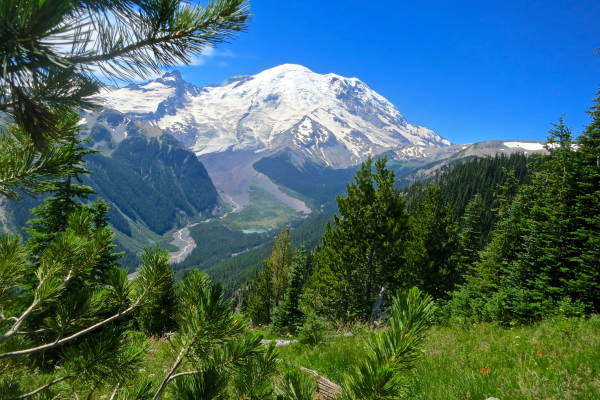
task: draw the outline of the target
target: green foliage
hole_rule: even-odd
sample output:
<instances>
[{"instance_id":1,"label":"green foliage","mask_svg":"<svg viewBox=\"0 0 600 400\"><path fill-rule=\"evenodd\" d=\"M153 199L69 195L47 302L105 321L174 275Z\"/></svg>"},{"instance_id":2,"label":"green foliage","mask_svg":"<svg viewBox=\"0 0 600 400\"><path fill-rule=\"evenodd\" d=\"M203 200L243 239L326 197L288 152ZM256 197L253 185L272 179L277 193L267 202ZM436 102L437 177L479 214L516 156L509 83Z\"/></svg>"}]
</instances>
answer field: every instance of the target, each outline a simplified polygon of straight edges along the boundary
<instances>
[{"instance_id":1,"label":"green foliage","mask_svg":"<svg viewBox=\"0 0 600 400\"><path fill-rule=\"evenodd\" d=\"M314 397L317 390L317 384L314 379L308 373L302 372L299 367L287 369L282 381L278 386L278 394L277 399L286 400L312 400Z\"/></svg>"},{"instance_id":2,"label":"green foliage","mask_svg":"<svg viewBox=\"0 0 600 400\"><path fill-rule=\"evenodd\" d=\"M342 387L342 399L396 399L403 393L405 385L401 373L413 369L422 353L421 349L425 338L433 323L434 305L431 296L425 295L415 287L407 292L399 291L390 310L390 329L381 332L366 342L366 357L350 370L345 377Z\"/></svg>"},{"instance_id":3,"label":"green foliage","mask_svg":"<svg viewBox=\"0 0 600 400\"><path fill-rule=\"evenodd\" d=\"M330 167L323 167L310 161L305 161L300 169L292 162L290 154L285 151L281 151L277 153L261 159L252 165L255 170L264 174L274 181L297 192L313 199L319 204L330 202L338 195L345 193L346 187L345 182L349 181L353 177L356 168L340 169L334 169Z\"/></svg>"},{"instance_id":4,"label":"green foliage","mask_svg":"<svg viewBox=\"0 0 600 400\"><path fill-rule=\"evenodd\" d=\"M408 234L406 239L403 257L405 261L404 267L398 271L396 280L405 284L417 286L437 299L446 298L448 293L460 279L460 273L457 268L455 261L457 225L452 219L452 209L450 205L442 201L440 187L434 186L427 191L425 197L418 202L416 208L410 215L408 225Z\"/></svg>"},{"instance_id":5,"label":"green foliage","mask_svg":"<svg viewBox=\"0 0 600 400\"><path fill-rule=\"evenodd\" d=\"M233 379L233 385L236 398L252 400L271 399L274 391L274 387L272 378L277 371L278 363L278 354L275 345L272 341L268 346L264 354L254 358L247 364L242 366L236 370Z\"/></svg>"},{"instance_id":6,"label":"green foliage","mask_svg":"<svg viewBox=\"0 0 600 400\"><path fill-rule=\"evenodd\" d=\"M246 311L252 322L252 324L258 326L270 324L275 301L275 297L273 285L273 278L272 265L267 261L265 261L262 270L257 273L249 285L249 289L246 293L245 307Z\"/></svg>"},{"instance_id":7,"label":"green foliage","mask_svg":"<svg viewBox=\"0 0 600 400\"><path fill-rule=\"evenodd\" d=\"M387 157L375 161L375 173L372 169L373 161L370 157L356 173L355 183L347 185L347 197L337 196L339 215L334 217L334 226L328 223L323 241L323 247L315 256L316 268L306 290L315 308L326 314L337 318L357 315L366 316L371 309L374 299L384 284L400 285L395 279L396 272L401 266L403 243L405 237L408 215L404 207L404 200L399 197L393 189L394 173L386 168Z\"/></svg>"},{"instance_id":8,"label":"green foliage","mask_svg":"<svg viewBox=\"0 0 600 400\"><path fill-rule=\"evenodd\" d=\"M287 289L290 276L290 272L292 268L292 262L294 258L294 253L291 240L288 229L282 231L278 234L273 247L273 251L270 258L266 262L270 264L272 273L273 286L274 306L278 306L283 299Z\"/></svg>"},{"instance_id":9,"label":"green foliage","mask_svg":"<svg viewBox=\"0 0 600 400\"><path fill-rule=\"evenodd\" d=\"M6 255L4 268L0 269L3 297L0 311L4 318L0 324L0 360L3 369L25 362L24 368L3 379L0 386L8 388L8 395L25 394L30 385L8 385L20 381L26 383L34 366L29 357L58 358L55 362L46 364L48 375L47 390L53 391L59 382L70 391L93 393L107 384L130 379L141 363L144 349L143 339L112 323L132 311L143 302L147 293L162 288L161 276L153 265L143 265L140 269L140 277L133 286L128 283L124 272L113 269L106 276L104 286L72 287L71 283L91 272L103 259L113 237L108 228L98 229L93 224L99 219L88 209L82 208L69 216L63 231L57 233L42 251L29 282L25 261L30 256L23 248L17 249L18 243L9 238L0 240L0 254ZM18 286L19 290L7 291Z\"/></svg>"},{"instance_id":10,"label":"green foliage","mask_svg":"<svg viewBox=\"0 0 600 400\"><path fill-rule=\"evenodd\" d=\"M287 289L283 300L274 310L274 315L272 323L273 329L278 332L282 332L287 331L294 334L302 325L303 314L300 310L300 300L304 283L310 274L312 269L310 257L303 247L297 251L294 258L288 280Z\"/></svg>"},{"instance_id":11,"label":"green foliage","mask_svg":"<svg viewBox=\"0 0 600 400\"><path fill-rule=\"evenodd\" d=\"M422 199L431 186L439 186L441 190L440 195L444 202L450 204L453 210L453 219L458 221L464 214L467 206L477 193L481 196L483 204L483 210L480 218L482 235L486 238L496 221L496 216L492 210L497 208L497 188L505 182L506 176L503 171L505 169L514 171L514 175L520 183L527 183L529 179L527 172L527 164L531 158L521 153L514 153L509 156L502 154L492 157L467 159L455 164L449 169L445 170L429 182L416 182L404 189L404 194L407 200L407 210L412 213L420 199Z\"/></svg>"},{"instance_id":12,"label":"green foliage","mask_svg":"<svg viewBox=\"0 0 600 400\"><path fill-rule=\"evenodd\" d=\"M254 325L267 325L271 323L274 310L283 299L285 293L288 287L294 254L290 237L289 230L284 230L278 234L270 257L264 261L263 270L256 273L245 292L245 308Z\"/></svg>"},{"instance_id":13,"label":"green foliage","mask_svg":"<svg viewBox=\"0 0 600 400\"><path fill-rule=\"evenodd\" d=\"M192 217L200 213L209 213L218 203L218 194L203 165L190 151L176 141L171 135L163 134L160 138L128 137L120 142L110 158L100 155L86 156L86 167L94 173L85 178L86 183L95 188L100 195L112 203L126 216L132 220L143 222L153 231L161 235L173 228L182 216ZM122 232L131 235L129 224L121 216L116 223L123 228Z\"/></svg>"},{"instance_id":14,"label":"green foliage","mask_svg":"<svg viewBox=\"0 0 600 400\"><path fill-rule=\"evenodd\" d=\"M298 333L298 340L303 344L314 346L323 343L327 338L328 331L327 326L323 319L316 314L314 310L309 309L304 311L304 321L301 328Z\"/></svg>"},{"instance_id":15,"label":"green foliage","mask_svg":"<svg viewBox=\"0 0 600 400\"><path fill-rule=\"evenodd\" d=\"M242 253L234 257L239 257L243 255L246 250L254 248L272 240L268 234L262 233L246 234L240 231L230 229L221 221L210 221L205 223L201 223L189 228L190 232L190 236L194 239L196 246L183 262L172 265L176 271L183 271L195 268L200 270L204 270L224 260L230 259L232 254ZM259 259L261 263L268 255Z\"/></svg>"},{"instance_id":16,"label":"green foliage","mask_svg":"<svg viewBox=\"0 0 600 400\"><path fill-rule=\"evenodd\" d=\"M232 251L238 254L239 250L229 250L224 246L220 249L221 243L230 244L238 249L238 244L245 245L246 240L259 241L258 236L268 234L259 234L245 235L241 238L238 233L230 230L221 230L222 234L213 236L207 232L205 236L196 235L195 239L198 247L202 247L204 242L210 243L205 251L211 251L208 247L222 250L221 256L212 260L218 260L216 264L206 263L211 266L204 270L214 281L222 283L227 296L230 296L252 278L256 272L262 268L263 262L271 253L273 242L269 241L255 248L242 248L242 253L231 258ZM290 234L292 241L295 246L305 245L307 249L311 250L321 243L326 223L331 218L330 214L313 214L307 218L292 223ZM211 225L210 223L197 225L191 229L192 235L194 229L201 225ZM197 254L197 259L201 259L201 253ZM195 256L193 252L188 258ZM256 238L246 238L252 235ZM187 259L182 265L187 265ZM312 254L308 257L312 259ZM240 242L236 242L239 238Z\"/></svg>"},{"instance_id":17,"label":"green foliage","mask_svg":"<svg viewBox=\"0 0 600 400\"><path fill-rule=\"evenodd\" d=\"M78 130L77 123L79 119L76 113L62 112L57 115L55 123L57 132L61 132L61 137L56 139L53 143L41 148L34 147L31 138L23 128L16 125L9 125L7 130L0 128L0 194L12 200L23 199L17 190L30 195L45 192L52 188L52 184L48 180L75 174L80 170L81 157L76 148L70 145L72 139Z\"/></svg>"},{"instance_id":18,"label":"green foliage","mask_svg":"<svg viewBox=\"0 0 600 400\"><path fill-rule=\"evenodd\" d=\"M229 399L227 388L229 377L214 368L211 368L188 379L182 379L178 381L170 387L170 392L173 397L177 399L188 400L225 400Z\"/></svg>"},{"instance_id":19,"label":"green foliage","mask_svg":"<svg viewBox=\"0 0 600 400\"><path fill-rule=\"evenodd\" d=\"M598 312L597 296L600 292L596 279L600 273L596 250L586 246L595 241L600 231L600 225L586 223L596 217L589 218L588 210L581 204L597 204L600 197L597 187L581 185L587 175L592 182L597 178L598 163L596 159L579 150L584 147L573 139L570 130L560 120L550 132L547 147L551 156L538 159L532 166L530 184L519 186L516 178L508 173L498 211L499 221L492 235L492 239L480 261L476 262L466 284L455 293L455 299L451 305L455 318L493 320L507 324L513 321L526 322L538 321L553 314L560 305L576 304L579 309L583 303L587 312ZM590 129L593 136L593 128L588 128L582 137L584 144ZM598 153L597 149L590 149L592 154ZM582 186L586 188L580 196ZM593 256L584 257L586 253Z\"/></svg>"},{"instance_id":20,"label":"green foliage","mask_svg":"<svg viewBox=\"0 0 600 400\"><path fill-rule=\"evenodd\" d=\"M177 304L176 295L175 284L173 276L173 271L170 266L170 253L157 247L154 252L144 251L142 255L142 262L145 264L155 263L163 276L163 284L160 291L157 290L148 294L144 303L135 311L135 317L141 331L150 336L156 336L161 337L166 333L176 331L175 316Z\"/></svg>"},{"instance_id":21,"label":"green foliage","mask_svg":"<svg viewBox=\"0 0 600 400\"><path fill-rule=\"evenodd\" d=\"M459 225L458 240L458 251L457 260L459 271L464 273L472 264L479 260L479 253L483 248L485 243L482 231L482 223L481 218L484 211L484 206L482 197L477 193L468 204L462 217Z\"/></svg>"}]
</instances>

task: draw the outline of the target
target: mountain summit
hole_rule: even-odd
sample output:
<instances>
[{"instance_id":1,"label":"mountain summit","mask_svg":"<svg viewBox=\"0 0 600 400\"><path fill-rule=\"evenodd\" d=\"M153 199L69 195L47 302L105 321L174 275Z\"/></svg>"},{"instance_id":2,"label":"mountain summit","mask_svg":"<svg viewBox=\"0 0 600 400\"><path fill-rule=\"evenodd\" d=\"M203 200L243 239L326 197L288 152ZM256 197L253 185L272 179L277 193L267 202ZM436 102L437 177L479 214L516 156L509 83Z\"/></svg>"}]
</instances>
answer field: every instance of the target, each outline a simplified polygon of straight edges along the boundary
<instances>
[{"instance_id":1,"label":"mountain summit","mask_svg":"<svg viewBox=\"0 0 600 400\"><path fill-rule=\"evenodd\" d=\"M262 72L253 76L240 76L231 78L222 85L211 85L200 88L185 82L178 70L167 73L160 78L143 84L135 84L103 93L105 105L169 132L199 155L239 151L269 154L288 148L304 159L309 159L322 165L340 168L358 164L370 154L379 154L385 151L411 147L442 147L452 144L427 128L409 124L394 105L356 78L347 78L334 74L320 75L300 65L286 64Z\"/></svg>"}]
</instances>

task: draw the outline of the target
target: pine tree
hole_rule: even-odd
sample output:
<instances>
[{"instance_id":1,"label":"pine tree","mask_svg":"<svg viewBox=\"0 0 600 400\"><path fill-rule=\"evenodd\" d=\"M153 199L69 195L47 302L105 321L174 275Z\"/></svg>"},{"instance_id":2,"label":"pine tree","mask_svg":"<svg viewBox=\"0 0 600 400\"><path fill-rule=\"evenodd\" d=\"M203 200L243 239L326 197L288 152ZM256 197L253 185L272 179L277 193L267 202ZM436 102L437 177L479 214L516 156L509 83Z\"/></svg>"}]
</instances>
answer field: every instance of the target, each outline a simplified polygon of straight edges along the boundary
<instances>
[{"instance_id":1,"label":"pine tree","mask_svg":"<svg viewBox=\"0 0 600 400\"><path fill-rule=\"evenodd\" d=\"M49 182L46 191L54 193L54 196L47 198L43 204L31 210L32 214L38 218L29 221L29 227L25 229L30 236L27 243L32 259L34 268L40 256L47 246L53 241L57 234L63 231L71 214L84 208L90 210L93 216L96 230L111 230L108 226L108 204L101 198L89 205L84 205L81 200L88 200L89 196L96 193L92 188L74 183L81 182L80 175L91 173L83 167L84 161L84 156L96 152L81 145L84 141L72 135L69 146L73 156L73 170L60 180ZM74 285L79 287L83 285L92 286L96 284L103 284L110 271L117 266L116 261L123 257L123 253L113 253L112 250L117 246L111 243L105 250L102 256L102 261L86 275L82 275ZM79 117L73 116L73 124L77 121Z\"/></svg>"},{"instance_id":2,"label":"pine tree","mask_svg":"<svg viewBox=\"0 0 600 400\"><path fill-rule=\"evenodd\" d=\"M436 298L446 298L448 292L452 290L460 275L457 269L454 256L456 249L456 224L452 219L452 207L441 200L441 191L438 185L428 190L423 199L417 203L416 209L410 216L408 224L408 235L404 249L405 267L398 271L397 281L410 282Z\"/></svg>"},{"instance_id":3,"label":"pine tree","mask_svg":"<svg viewBox=\"0 0 600 400\"><path fill-rule=\"evenodd\" d=\"M160 338L167 333L176 331L175 315L177 310L177 298L174 277L174 272L171 268L169 260L171 255L167 252L162 250L157 245L157 252L161 258L159 264L163 270L159 272L163 275L163 284L161 292L149 293L143 305L136 310L135 317L141 331L147 335ZM154 256L149 253L143 253L142 263L148 263L152 261L146 258Z\"/></svg>"},{"instance_id":4,"label":"pine tree","mask_svg":"<svg viewBox=\"0 0 600 400\"><path fill-rule=\"evenodd\" d=\"M586 304L591 305L590 309L597 313L600 312L600 96L588 112L592 120L583 133L577 140L578 147L577 152L579 163L576 173L577 179L575 190L575 200L573 210L573 216L578 226L573 233L574 239L581 252L574 260L574 266L576 277L573 281L568 283L570 289L577 294L577 298Z\"/></svg>"},{"instance_id":5,"label":"pine tree","mask_svg":"<svg viewBox=\"0 0 600 400\"><path fill-rule=\"evenodd\" d=\"M302 272L306 273L306 267L308 259L308 255L305 249L301 248L296 254L293 261L292 268L289 274L287 289L283 301L275 308L272 326L278 331L288 331L295 334L302 325L302 319L303 315L300 309L299 305L305 279Z\"/></svg>"},{"instance_id":6,"label":"pine tree","mask_svg":"<svg viewBox=\"0 0 600 400\"><path fill-rule=\"evenodd\" d=\"M376 296L384 285L390 285L392 289L402 284L397 279L397 272L402 264L402 250L408 215L405 209L405 202L394 189L394 172L386 168L387 156L376 160L373 172L373 158L368 158L357 172L354 184L347 184L347 197L337 196L339 215L334 216L334 225L328 223L323 240L323 246L316 256L316 269L307 289L311 297L322 304L314 307L320 312L326 312L335 317L345 317L356 315L366 316L371 309Z\"/></svg>"},{"instance_id":7,"label":"pine tree","mask_svg":"<svg viewBox=\"0 0 600 400\"><path fill-rule=\"evenodd\" d=\"M292 267L292 263L294 255L293 248L288 229L282 231L278 234L274 244L272 254L268 261L270 264L272 272L273 285L274 305L276 306L282 301L286 291L289 278L289 274Z\"/></svg>"},{"instance_id":8,"label":"pine tree","mask_svg":"<svg viewBox=\"0 0 600 400\"><path fill-rule=\"evenodd\" d=\"M271 263L265 260L262 270L256 273L250 284L245 296L245 309L247 314L251 320L252 324L257 326L270 324L275 301L273 283L273 275Z\"/></svg>"},{"instance_id":9,"label":"pine tree","mask_svg":"<svg viewBox=\"0 0 600 400\"><path fill-rule=\"evenodd\" d=\"M89 199L89 195L96 194L92 188L74 183L81 182L79 175L91 173L83 167L83 156L97 152L81 146L82 140L76 138L75 132L68 145L74 155L73 164L74 170L59 180L49 182L45 192L53 192L55 195L46 199L44 204L32 209L30 213L39 218L28 221L31 226L25 229L29 236L28 244L33 254L40 254L51 241L58 232L64 231L69 215L83 206L79 199L85 200ZM71 117L73 124L80 118L74 113ZM106 205L101 205L102 209L98 212L107 211ZM99 214L101 224L102 218Z\"/></svg>"},{"instance_id":10,"label":"pine tree","mask_svg":"<svg viewBox=\"0 0 600 400\"><path fill-rule=\"evenodd\" d=\"M468 204L465 210L465 214L461 219L458 235L458 260L457 260L459 271L466 272L474 262L479 261L479 252L483 249L485 239L482 233L482 217L484 210L484 205L482 197L477 193Z\"/></svg>"},{"instance_id":11,"label":"pine tree","mask_svg":"<svg viewBox=\"0 0 600 400\"><path fill-rule=\"evenodd\" d=\"M423 354L422 345L433 323L433 317L435 310L433 299L416 288L398 292L389 311L390 317L390 326L368 340L365 347L365 356L345 374L340 396L343 400L388 400L402 398L406 389L402 373L413 369L417 361Z\"/></svg>"}]
</instances>

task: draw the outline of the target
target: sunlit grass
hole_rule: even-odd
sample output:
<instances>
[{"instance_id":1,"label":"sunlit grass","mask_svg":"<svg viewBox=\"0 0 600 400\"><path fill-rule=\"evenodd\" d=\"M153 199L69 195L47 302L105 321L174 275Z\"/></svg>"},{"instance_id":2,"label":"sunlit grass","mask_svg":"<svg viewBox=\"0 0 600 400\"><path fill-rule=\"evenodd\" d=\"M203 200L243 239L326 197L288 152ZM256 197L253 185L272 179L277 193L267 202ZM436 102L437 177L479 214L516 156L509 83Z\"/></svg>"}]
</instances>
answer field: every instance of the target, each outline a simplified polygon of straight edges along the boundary
<instances>
[{"instance_id":1,"label":"sunlit grass","mask_svg":"<svg viewBox=\"0 0 600 400\"><path fill-rule=\"evenodd\" d=\"M506 328L488 324L481 324L467 327L447 326L434 327L426 342L424 353L415 370L407 374L408 398L413 399L449 400L454 399L486 399L492 396L501 399L600 399L600 318L596 317L589 320L570 320L558 319L544 322L530 326ZM298 344L281 349L281 358L318 371L335 382L342 382L344 371L361 360L365 336L371 333L363 331L351 337L334 337L324 345L313 347Z\"/></svg>"}]
</instances>

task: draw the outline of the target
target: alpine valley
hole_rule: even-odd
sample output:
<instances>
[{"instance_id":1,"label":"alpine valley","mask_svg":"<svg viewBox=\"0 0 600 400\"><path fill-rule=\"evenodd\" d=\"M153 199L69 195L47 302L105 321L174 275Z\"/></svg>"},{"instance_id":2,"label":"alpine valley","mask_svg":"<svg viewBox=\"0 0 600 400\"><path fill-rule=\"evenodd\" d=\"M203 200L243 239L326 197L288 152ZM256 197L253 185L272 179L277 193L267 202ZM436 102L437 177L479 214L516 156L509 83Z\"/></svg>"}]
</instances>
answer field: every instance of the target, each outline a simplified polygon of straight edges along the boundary
<instances>
[{"instance_id":1,"label":"alpine valley","mask_svg":"<svg viewBox=\"0 0 600 400\"><path fill-rule=\"evenodd\" d=\"M235 267L232 256L242 261L238 254L245 253L246 264L260 263L278 230L291 226L293 241L311 243L322 235L326 219L334 212L336 195L344 193L356 170L369 155L388 155L388 167L394 168L398 187L414 181L426 179L467 159L498 154L545 152L542 142L495 141L455 145L426 127L409 124L395 106L358 79L331 74L317 74L302 66L285 64L254 75L233 77L222 84L197 87L185 81L179 71L166 72L161 78L140 84L108 88L101 93L104 110L94 115L81 115L82 137L89 138L88 146L102 152L86 156L86 168L93 173L81 178L111 205L109 216L120 248L133 254L154 241L172 250L175 269L211 269L216 278L226 268L230 277ZM19 231L31 217L28 211L43 199L27 199L21 202L0 204L0 229ZM138 260L130 259L124 263L133 271Z\"/></svg>"}]
</instances>

